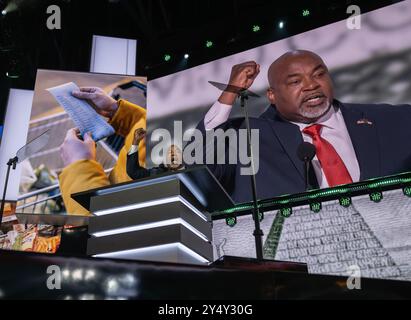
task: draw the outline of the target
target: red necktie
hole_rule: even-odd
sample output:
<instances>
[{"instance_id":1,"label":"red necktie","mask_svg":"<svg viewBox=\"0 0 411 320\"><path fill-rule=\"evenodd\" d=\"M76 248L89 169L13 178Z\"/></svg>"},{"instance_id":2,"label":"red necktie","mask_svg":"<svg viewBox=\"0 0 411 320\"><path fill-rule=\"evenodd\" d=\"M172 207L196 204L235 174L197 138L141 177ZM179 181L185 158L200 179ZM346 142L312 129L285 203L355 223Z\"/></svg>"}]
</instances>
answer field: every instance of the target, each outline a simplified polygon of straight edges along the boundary
<instances>
[{"instance_id":1,"label":"red necktie","mask_svg":"<svg viewBox=\"0 0 411 320\"><path fill-rule=\"evenodd\" d=\"M302 132L311 136L314 144L316 148L316 154L324 173L328 183L330 187L338 185L352 183L352 179L344 163L332 145L328 141L321 137L320 133L322 125L318 124L314 124L305 128Z\"/></svg>"}]
</instances>

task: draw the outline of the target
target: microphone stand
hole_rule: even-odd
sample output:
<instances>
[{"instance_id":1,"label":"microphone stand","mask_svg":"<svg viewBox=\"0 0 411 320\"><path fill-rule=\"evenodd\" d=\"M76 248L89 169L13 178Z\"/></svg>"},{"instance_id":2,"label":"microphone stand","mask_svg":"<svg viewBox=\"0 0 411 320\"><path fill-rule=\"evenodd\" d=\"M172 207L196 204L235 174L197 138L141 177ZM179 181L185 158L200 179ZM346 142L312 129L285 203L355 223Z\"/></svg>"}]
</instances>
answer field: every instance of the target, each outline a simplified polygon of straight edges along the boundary
<instances>
[{"instance_id":1,"label":"microphone stand","mask_svg":"<svg viewBox=\"0 0 411 320\"><path fill-rule=\"evenodd\" d=\"M0 214L0 225L1 227L5 205L7 189L10 171L11 167L14 171L16 169L16 165L30 156L34 153L40 150L48 143L50 136L50 128L35 138L29 142L17 151L15 158L10 158L7 164L8 168L7 169L2 201L1 205Z\"/></svg>"},{"instance_id":2,"label":"microphone stand","mask_svg":"<svg viewBox=\"0 0 411 320\"><path fill-rule=\"evenodd\" d=\"M7 189L10 171L11 167L14 171L16 168L16 166L18 162L18 158L16 155L14 158L10 158L8 162L7 163L8 168L7 169L5 183L4 187L2 200L1 204L0 215L0 227L2 223L2 222L5 205Z\"/></svg>"},{"instance_id":3,"label":"microphone stand","mask_svg":"<svg viewBox=\"0 0 411 320\"><path fill-rule=\"evenodd\" d=\"M218 89L222 91L226 91L231 92L238 94L240 99L241 107L243 110L245 119L247 134L247 151L250 156L251 164L251 171L252 169L250 180L252 190L253 204L253 216L255 231L254 229L253 235L255 239L256 255L257 260L259 261L263 260L263 247L262 242L263 232L260 227L259 212L257 196L257 192L256 183L254 161L251 145L251 133L249 121L249 117L247 108L246 101L250 97L259 97L258 95L244 88L234 86L234 85L225 84L212 81L207 81L212 85Z\"/></svg>"},{"instance_id":4,"label":"microphone stand","mask_svg":"<svg viewBox=\"0 0 411 320\"><path fill-rule=\"evenodd\" d=\"M248 94L247 90L241 90L239 93L241 107L243 110L246 124L247 136L247 152L250 156L252 173L251 176L251 182L253 201L253 216L255 229L253 233L254 237L255 237L256 255L257 260L263 260L263 249L262 242L263 232L260 227L259 212L257 196L257 192L256 183L254 163L252 150L251 145L251 133L249 121L249 117L246 102L248 99Z\"/></svg>"},{"instance_id":5,"label":"microphone stand","mask_svg":"<svg viewBox=\"0 0 411 320\"><path fill-rule=\"evenodd\" d=\"M307 157L304 157L304 163L305 171L304 169L305 185L305 190L307 191L311 189L311 187L308 180L309 174L309 164L311 160Z\"/></svg>"}]
</instances>

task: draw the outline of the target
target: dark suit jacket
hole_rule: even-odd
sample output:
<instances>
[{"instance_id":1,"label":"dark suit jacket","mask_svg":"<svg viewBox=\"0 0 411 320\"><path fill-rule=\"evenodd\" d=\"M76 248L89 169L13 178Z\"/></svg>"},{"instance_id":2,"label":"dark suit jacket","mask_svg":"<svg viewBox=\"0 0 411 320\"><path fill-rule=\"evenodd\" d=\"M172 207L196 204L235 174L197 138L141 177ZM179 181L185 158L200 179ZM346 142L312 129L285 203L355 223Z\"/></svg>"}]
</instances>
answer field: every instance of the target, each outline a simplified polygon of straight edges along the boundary
<instances>
[{"instance_id":1,"label":"dark suit jacket","mask_svg":"<svg viewBox=\"0 0 411 320\"><path fill-rule=\"evenodd\" d=\"M411 170L411 105L399 105L375 104L371 105L361 104L345 104L335 101L334 105L338 106L341 110L356 153L360 169L360 180L406 172ZM250 118L250 125L252 129L259 129L259 170L256 175L257 189L257 198L263 199L286 194L298 193L305 191L304 168L303 162L297 157L297 148L303 140L299 127L283 119L279 114L274 106L270 106L259 118ZM216 165L208 165L210 169L236 202L252 201L252 195L250 183L251 176L240 175L241 164L218 164ZM229 120L218 128L224 129L233 128L237 130L245 127L244 119ZM315 176L311 170L311 184L318 186ZM197 127L205 134L204 124L202 120Z\"/></svg>"},{"instance_id":2,"label":"dark suit jacket","mask_svg":"<svg viewBox=\"0 0 411 320\"><path fill-rule=\"evenodd\" d=\"M126 167L127 175L131 178L135 180L144 178L150 176L154 176L168 171L168 170L163 164L157 167L155 167L148 169L145 168L140 166L139 163L138 151L134 152L136 153L130 154L132 155L127 154L127 160Z\"/></svg>"}]
</instances>

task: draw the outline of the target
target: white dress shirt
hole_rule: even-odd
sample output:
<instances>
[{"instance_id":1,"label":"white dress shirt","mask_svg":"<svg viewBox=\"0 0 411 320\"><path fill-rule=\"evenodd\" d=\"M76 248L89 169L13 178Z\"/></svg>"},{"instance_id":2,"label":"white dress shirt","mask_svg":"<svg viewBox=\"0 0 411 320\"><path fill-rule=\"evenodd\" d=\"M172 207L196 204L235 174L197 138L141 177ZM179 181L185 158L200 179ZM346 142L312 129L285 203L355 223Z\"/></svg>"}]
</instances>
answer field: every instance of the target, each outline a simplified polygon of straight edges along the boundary
<instances>
[{"instance_id":1,"label":"white dress shirt","mask_svg":"<svg viewBox=\"0 0 411 320\"><path fill-rule=\"evenodd\" d=\"M323 127L321 131L321 137L328 141L335 149L344 163L354 183L360 180L360 171L358 162L351 139L348 132L341 110L331 107L329 111L314 124L321 124ZM204 120L205 130L211 130L227 121L232 108L232 106L223 104L217 101L216 101L205 116ZM329 185L316 155L312 161L314 169L320 188L324 188L329 187ZM312 143L312 137L301 132L306 127L313 124L308 124L291 122L299 127L304 141Z\"/></svg>"},{"instance_id":2,"label":"white dress shirt","mask_svg":"<svg viewBox=\"0 0 411 320\"><path fill-rule=\"evenodd\" d=\"M131 155L137 152L138 150L138 145L131 145L131 146L128 152L128 155Z\"/></svg>"}]
</instances>

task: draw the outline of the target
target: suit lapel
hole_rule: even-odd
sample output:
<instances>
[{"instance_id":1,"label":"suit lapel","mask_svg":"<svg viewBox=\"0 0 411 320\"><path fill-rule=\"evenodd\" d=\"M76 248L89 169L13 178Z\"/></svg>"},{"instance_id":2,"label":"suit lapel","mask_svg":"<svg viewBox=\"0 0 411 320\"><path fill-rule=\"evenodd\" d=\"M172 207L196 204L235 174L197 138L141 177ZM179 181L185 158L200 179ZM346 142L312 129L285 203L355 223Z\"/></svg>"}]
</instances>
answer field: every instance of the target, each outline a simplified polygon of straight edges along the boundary
<instances>
[{"instance_id":1,"label":"suit lapel","mask_svg":"<svg viewBox=\"0 0 411 320\"><path fill-rule=\"evenodd\" d=\"M342 112L344 120L352 142L360 168L360 180L364 180L377 177L381 175L380 158L380 151L378 143L379 140L375 121L366 117L363 112L354 109L337 101L338 104Z\"/></svg>"},{"instance_id":2,"label":"suit lapel","mask_svg":"<svg viewBox=\"0 0 411 320\"><path fill-rule=\"evenodd\" d=\"M303 139L298 126L291 123L282 119L278 114L274 106L270 106L268 110L261 116L266 119L267 119L271 127L279 141L282 147L290 159L293 165L303 181L304 181L304 169L303 162L298 158L297 153L297 149L299 145L303 142Z\"/></svg>"}]
</instances>

